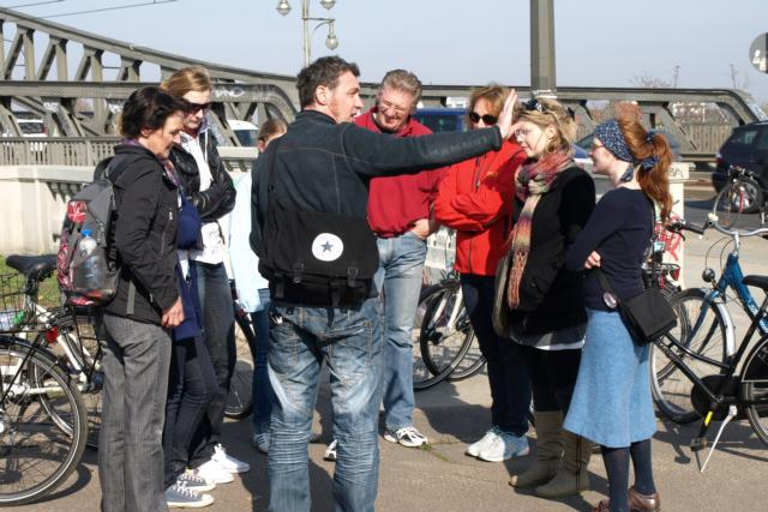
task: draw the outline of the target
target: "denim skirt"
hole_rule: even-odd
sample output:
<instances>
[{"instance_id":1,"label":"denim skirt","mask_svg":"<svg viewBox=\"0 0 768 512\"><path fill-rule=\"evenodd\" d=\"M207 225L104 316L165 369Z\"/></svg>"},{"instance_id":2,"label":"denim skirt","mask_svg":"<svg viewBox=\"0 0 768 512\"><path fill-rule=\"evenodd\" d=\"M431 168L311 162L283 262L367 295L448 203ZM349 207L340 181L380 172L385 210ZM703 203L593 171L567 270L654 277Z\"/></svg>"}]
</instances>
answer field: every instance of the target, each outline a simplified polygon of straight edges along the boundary
<instances>
[{"instance_id":1,"label":"denim skirt","mask_svg":"<svg viewBox=\"0 0 768 512\"><path fill-rule=\"evenodd\" d=\"M649 375L649 345L641 346L634 343L623 323L618 312L587 309L588 323L578 376L572 399L564 425L565 429L601 445L614 448L627 447L632 443L651 438L657 429L653 406Z\"/></svg>"}]
</instances>

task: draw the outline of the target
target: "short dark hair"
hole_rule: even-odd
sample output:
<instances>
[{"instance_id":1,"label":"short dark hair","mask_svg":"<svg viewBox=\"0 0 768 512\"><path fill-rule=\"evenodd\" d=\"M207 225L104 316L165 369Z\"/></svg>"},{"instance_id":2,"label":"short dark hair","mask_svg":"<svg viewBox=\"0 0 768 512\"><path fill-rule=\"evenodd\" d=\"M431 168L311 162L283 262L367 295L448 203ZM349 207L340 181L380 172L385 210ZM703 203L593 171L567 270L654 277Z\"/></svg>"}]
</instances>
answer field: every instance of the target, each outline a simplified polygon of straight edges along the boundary
<instances>
[{"instance_id":1,"label":"short dark hair","mask_svg":"<svg viewBox=\"0 0 768 512\"><path fill-rule=\"evenodd\" d=\"M143 129L156 130L163 127L168 117L178 112L186 113L187 107L186 102L167 93L155 86L147 86L133 92L123 106L120 122L120 130L123 137L130 139L138 138Z\"/></svg>"},{"instance_id":2,"label":"short dark hair","mask_svg":"<svg viewBox=\"0 0 768 512\"><path fill-rule=\"evenodd\" d=\"M299 95L300 105L302 109L313 104L315 91L320 86L325 86L332 90L338 85L339 77L346 72L350 72L356 77L360 76L359 67L354 63L350 63L339 57L333 56L329 56L320 58L301 70L297 78L297 87Z\"/></svg>"}]
</instances>

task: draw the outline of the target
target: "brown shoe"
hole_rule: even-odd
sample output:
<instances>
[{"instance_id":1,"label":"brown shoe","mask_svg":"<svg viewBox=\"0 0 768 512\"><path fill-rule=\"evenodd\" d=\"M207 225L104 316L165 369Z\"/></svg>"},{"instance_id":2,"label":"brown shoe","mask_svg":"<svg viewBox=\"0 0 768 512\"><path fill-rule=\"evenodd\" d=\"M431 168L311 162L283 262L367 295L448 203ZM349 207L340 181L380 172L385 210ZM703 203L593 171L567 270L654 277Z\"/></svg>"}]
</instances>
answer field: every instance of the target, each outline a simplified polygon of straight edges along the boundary
<instances>
[{"instance_id":1,"label":"brown shoe","mask_svg":"<svg viewBox=\"0 0 768 512\"><path fill-rule=\"evenodd\" d=\"M593 508L592 512L610 512L609 504L609 500L601 500L595 508Z\"/></svg>"},{"instance_id":2,"label":"brown shoe","mask_svg":"<svg viewBox=\"0 0 768 512\"><path fill-rule=\"evenodd\" d=\"M661 510L660 505L660 497L657 491L651 495L643 495L634 490L634 487L630 487L629 492L629 505L631 512L658 512Z\"/></svg>"}]
</instances>

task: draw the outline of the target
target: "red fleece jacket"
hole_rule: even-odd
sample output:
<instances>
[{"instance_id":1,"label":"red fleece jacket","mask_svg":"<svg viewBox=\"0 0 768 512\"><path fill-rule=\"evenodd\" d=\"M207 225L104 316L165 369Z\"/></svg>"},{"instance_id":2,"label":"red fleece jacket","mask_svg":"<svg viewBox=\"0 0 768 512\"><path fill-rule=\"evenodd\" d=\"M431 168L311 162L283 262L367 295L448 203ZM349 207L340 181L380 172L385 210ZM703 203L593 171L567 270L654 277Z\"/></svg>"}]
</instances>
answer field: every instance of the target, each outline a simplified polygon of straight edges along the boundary
<instances>
[{"instance_id":1,"label":"red fleece jacket","mask_svg":"<svg viewBox=\"0 0 768 512\"><path fill-rule=\"evenodd\" d=\"M511 225L516 172L527 156L516 142L505 141L501 149L451 166L440 186L438 196L434 202L434 215L436 220L442 224L457 230L455 267L459 272L485 276L494 276L497 264L503 255Z\"/></svg>"},{"instance_id":2,"label":"red fleece jacket","mask_svg":"<svg viewBox=\"0 0 768 512\"><path fill-rule=\"evenodd\" d=\"M439 183L445 171L443 168L438 170L423 171L416 174L373 178L370 183L368 205L368 219L370 227L379 237L388 238L400 235L410 230L416 220L429 218L431 204L436 196ZM391 135L398 137L414 137L431 134L431 130L411 118L401 130ZM375 132L382 133L373 118L375 107L368 112L355 118L355 124Z\"/></svg>"}]
</instances>

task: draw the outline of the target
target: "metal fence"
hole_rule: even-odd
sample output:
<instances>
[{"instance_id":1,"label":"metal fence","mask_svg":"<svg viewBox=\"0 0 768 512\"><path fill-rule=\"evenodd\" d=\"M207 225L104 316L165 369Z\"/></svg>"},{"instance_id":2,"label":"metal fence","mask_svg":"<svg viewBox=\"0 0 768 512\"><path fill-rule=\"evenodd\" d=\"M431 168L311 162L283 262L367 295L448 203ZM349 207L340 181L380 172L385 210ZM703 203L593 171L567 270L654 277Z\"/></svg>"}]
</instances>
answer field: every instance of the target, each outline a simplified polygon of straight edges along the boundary
<instances>
[{"instance_id":1,"label":"metal fence","mask_svg":"<svg viewBox=\"0 0 768 512\"><path fill-rule=\"evenodd\" d=\"M72 166L87 167L94 166L103 159L113 155L113 147L119 142L118 138L110 137L88 138L44 137L36 138L8 138L2 137L0 141L0 166ZM249 171L256 154L256 148L241 148L219 147L219 153L228 171Z\"/></svg>"}]
</instances>

